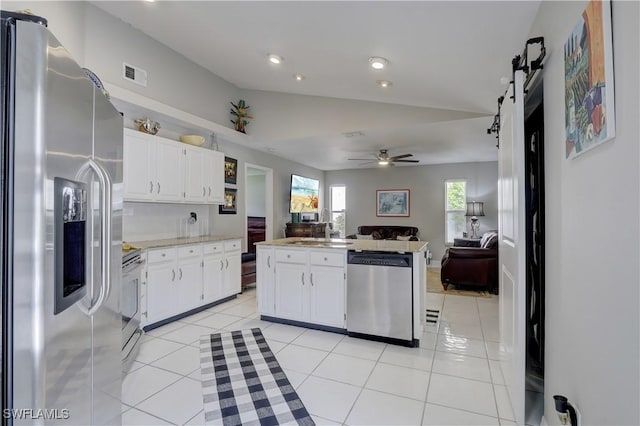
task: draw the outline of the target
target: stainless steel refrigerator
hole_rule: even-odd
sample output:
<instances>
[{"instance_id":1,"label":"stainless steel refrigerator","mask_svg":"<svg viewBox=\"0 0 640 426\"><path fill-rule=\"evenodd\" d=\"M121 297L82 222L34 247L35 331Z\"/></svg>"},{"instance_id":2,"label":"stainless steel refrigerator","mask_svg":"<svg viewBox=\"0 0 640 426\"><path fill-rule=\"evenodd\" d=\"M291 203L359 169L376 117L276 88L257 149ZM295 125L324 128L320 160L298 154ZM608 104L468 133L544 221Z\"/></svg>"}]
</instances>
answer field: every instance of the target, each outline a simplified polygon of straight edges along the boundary
<instances>
[{"instance_id":1,"label":"stainless steel refrigerator","mask_svg":"<svg viewBox=\"0 0 640 426\"><path fill-rule=\"evenodd\" d=\"M16 424L119 424L121 408L121 320L120 309L122 214L122 118L101 91L95 88L82 69L46 27L46 19L2 11L1 87L2 99L1 215L2 299L2 408L16 411L1 413L5 421L13 417Z\"/></svg>"}]
</instances>

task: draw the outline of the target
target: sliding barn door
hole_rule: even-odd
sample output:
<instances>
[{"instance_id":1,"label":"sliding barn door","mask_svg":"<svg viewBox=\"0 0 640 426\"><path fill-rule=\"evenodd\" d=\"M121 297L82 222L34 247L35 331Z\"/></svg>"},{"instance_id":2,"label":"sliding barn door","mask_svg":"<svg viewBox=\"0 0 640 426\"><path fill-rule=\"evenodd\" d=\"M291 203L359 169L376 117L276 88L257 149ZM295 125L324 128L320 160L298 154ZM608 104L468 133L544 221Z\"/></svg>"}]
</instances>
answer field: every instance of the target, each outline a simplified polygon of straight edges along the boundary
<instances>
[{"instance_id":1,"label":"sliding barn door","mask_svg":"<svg viewBox=\"0 0 640 426\"><path fill-rule=\"evenodd\" d=\"M502 354L501 366L516 421L520 425L524 425L525 395L525 365L526 353L525 310L526 290L525 265L526 239L525 228L525 205L524 120L524 93L523 89L524 73L518 70L500 109L499 153L499 274L500 296L500 335Z\"/></svg>"}]
</instances>

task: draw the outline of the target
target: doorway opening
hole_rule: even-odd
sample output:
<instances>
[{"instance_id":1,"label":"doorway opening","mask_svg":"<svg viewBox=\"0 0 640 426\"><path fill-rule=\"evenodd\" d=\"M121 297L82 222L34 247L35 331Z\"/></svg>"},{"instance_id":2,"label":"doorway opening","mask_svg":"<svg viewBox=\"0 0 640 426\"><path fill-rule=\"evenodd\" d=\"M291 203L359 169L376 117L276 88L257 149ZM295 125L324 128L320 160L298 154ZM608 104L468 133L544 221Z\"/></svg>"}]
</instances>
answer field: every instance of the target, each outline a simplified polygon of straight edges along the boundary
<instances>
[{"instance_id":1,"label":"doorway opening","mask_svg":"<svg viewBox=\"0 0 640 426\"><path fill-rule=\"evenodd\" d=\"M245 210L246 214L245 221L245 229L247 245L247 252L255 254L256 249L254 244L261 241L269 240L273 238L273 173L272 169L256 165L245 163Z\"/></svg>"}]
</instances>

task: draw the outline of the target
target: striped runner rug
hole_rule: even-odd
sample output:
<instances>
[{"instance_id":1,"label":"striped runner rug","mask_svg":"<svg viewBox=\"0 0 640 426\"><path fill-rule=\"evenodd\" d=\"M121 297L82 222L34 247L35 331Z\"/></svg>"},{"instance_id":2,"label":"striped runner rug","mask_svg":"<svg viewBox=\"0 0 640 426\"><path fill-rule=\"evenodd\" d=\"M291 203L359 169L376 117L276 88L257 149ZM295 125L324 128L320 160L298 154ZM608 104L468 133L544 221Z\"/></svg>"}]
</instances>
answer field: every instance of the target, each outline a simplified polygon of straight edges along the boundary
<instances>
[{"instance_id":1,"label":"striped runner rug","mask_svg":"<svg viewBox=\"0 0 640 426\"><path fill-rule=\"evenodd\" d=\"M277 425L284 424L315 425L311 417L286 376L268 345L259 328L219 333L201 336L200 347L205 424L228 425Z\"/></svg>"}]
</instances>

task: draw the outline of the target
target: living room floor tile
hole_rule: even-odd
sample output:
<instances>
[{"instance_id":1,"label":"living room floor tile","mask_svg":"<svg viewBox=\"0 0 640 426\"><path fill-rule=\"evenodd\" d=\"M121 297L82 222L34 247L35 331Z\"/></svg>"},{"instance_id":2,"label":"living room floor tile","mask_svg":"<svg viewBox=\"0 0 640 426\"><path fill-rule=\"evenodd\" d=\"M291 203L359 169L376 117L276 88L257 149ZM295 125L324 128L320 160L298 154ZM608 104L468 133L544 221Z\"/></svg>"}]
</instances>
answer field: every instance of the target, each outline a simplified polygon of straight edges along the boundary
<instances>
[{"instance_id":1,"label":"living room floor tile","mask_svg":"<svg viewBox=\"0 0 640 426\"><path fill-rule=\"evenodd\" d=\"M482 415L475 413L437 405L427 403L425 407L422 423L423 426L458 426L462 425L471 426L501 426L498 418Z\"/></svg>"},{"instance_id":2,"label":"living room floor tile","mask_svg":"<svg viewBox=\"0 0 640 426\"><path fill-rule=\"evenodd\" d=\"M297 391L301 399L310 413L322 417L338 422L342 423L345 419L352 407L362 388L330 380L311 376L303 383Z\"/></svg>"},{"instance_id":3,"label":"living room floor tile","mask_svg":"<svg viewBox=\"0 0 640 426\"><path fill-rule=\"evenodd\" d=\"M378 363L372 372L364 388L375 390L422 401L425 401L429 382L429 372L422 371L383 363Z\"/></svg>"},{"instance_id":4,"label":"living room floor tile","mask_svg":"<svg viewBox=\"0 0 640 426\"><path fill-rule=\"evenodd\" d=\"M462 378L432 373L429 389L427 396L427 402L465 410L493 417L497 417L496 404L494 397L493 389L491 384Z\"/></svg>"},{"instance_id":5,"label":"living room floor tile","mask_svg":"<svg viewBox=\"0 0 640 426\"><path fill-rule=\"evenodd\" d=\"M277 358L282 368L296 371L301 373L308 374L312 372L328 354L327 352L314 349L291 345L290 344L277 353Z\"/></svg>"},{"instance_id":6,"label":"living room floor tile","mask_svg":"<svg viewBox=\"0 0 640 426\"><path fill-rule=\"evenodd\" d=\"M420 423L424 406L422 402L372 390L364 389L358 398L345 422L346 425L354 426L359 425L416 425Z\"/></svg>"},{"instance_id":7,"label":"living room floor tile","mask_svg":"<svg viewBox=\"0 0 640 426\"><path fill-rule=\"evenodd\" d=\"M379 362L426 371L431 370L433 360L434 352L431 350L420 348L410 348L392 345L387 345L380 358Z\"/></svg>"},{"instance_id":8,"label":"living room floor tile","mask_svg":"<svg viewBox=\"0 0 640 426\"><path fill-rule=\"evenodd\" d=\"M467 356L453 353L437 352L435 358L432 371L435 373L449 375L491 383L491 376L487 359Z\"/></svg>"},{"instance_id":9,"label":"living room floor tile","mask_svg":"<svg viewBox=\"0 0 640 426\"><path fill-rule=\"evenodd\" d=\"M467 338L467 337L444 334L438 335L438 340L436 348L436 351L458 353L464 355L486 358L487 356L485 346L483 340Z\"/></svg>"},{"instance_id":10,"label":"living room floor tile","mask_svg":"<svg viewBox=\"0 0 640 426\"><path fill-rule=\"evenodd\" d=\"M326 357L313 373L313 375L338 381L361 387L363 387L376 363L372 361L334 353L331 353Z\"/></svg>"}]
</instances>

